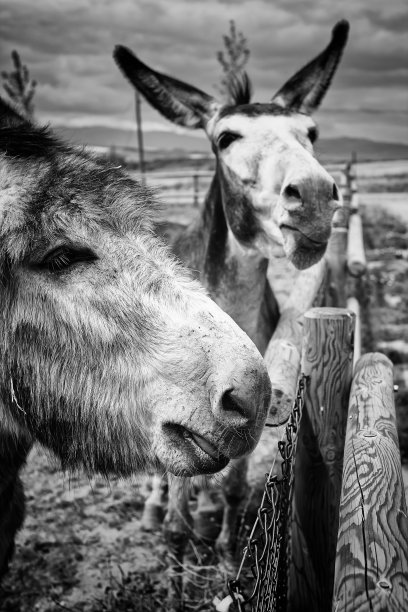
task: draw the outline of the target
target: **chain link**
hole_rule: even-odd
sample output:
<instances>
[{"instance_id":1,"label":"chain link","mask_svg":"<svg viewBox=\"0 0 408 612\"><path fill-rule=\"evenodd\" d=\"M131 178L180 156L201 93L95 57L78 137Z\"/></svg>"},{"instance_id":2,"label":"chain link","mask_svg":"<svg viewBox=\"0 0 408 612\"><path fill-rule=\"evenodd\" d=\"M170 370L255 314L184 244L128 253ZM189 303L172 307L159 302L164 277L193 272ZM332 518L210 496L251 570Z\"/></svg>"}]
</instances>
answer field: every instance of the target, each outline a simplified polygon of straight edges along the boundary
<instances>
[{"instance_id":1,"label":"chain link","mask_svg":"<svg viewBox=\"0 0 408 612\"><path fill-rule=\"evenodd\" d=\"M288 587L289 565L291 554L291 521L295 460L299 426L303 408L307 376L301 375L291 414L285 429L284 437L278 444L278 449L282 459L280 477L273 474L274 465L267 476L263 495L253 527L247 541L236 578L229 581L228 586L231 597L238 612L286 612Z\"/></svg>"}]
</instances>

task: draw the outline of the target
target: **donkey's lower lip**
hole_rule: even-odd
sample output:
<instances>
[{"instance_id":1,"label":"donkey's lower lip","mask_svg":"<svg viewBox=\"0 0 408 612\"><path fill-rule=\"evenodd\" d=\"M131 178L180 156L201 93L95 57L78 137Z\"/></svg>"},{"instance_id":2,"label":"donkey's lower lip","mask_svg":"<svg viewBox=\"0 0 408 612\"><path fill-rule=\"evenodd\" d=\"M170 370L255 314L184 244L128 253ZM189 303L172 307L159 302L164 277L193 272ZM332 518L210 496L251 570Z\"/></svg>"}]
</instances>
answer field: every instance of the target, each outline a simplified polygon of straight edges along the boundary
<instances>
[{"instance_id":1,"label":"donkey's lower lip","mask_svg":"<svg viewBox=\"0 0 408 612\"><path fill-rule=\"evenodd\" d=\"M294 232L300 235L303 242L308 242L317 247L325 247L327 244L327 240L317 240L312 238L297 228L293 226L291 226L287 224L283 224L279 226L282 233L286 231Z\"/></svg>"},{"instance_id":2,"label":"donkey's lower lip","mask_svg":"<svg viewBox=\"0 0 408 612\"><path fill-rule=\"evenodd\" d=\"M307 268L318 262L324 256L327 246L327 241L320 241L311 238L296 228L286 225L282 225L281 230L283 241L284 250L288 258L298 270L302 270Z\"/></svg>"},{"instance_id":3,"label":"donkey's lower lip","mask_svg":"<svg viewBox=\"0 0 408 612\"><path fill-rule=\"evenodd\" d=\"M198 446L213 459L218 460L220 456L220 454L217 448L201 436L192 432L185 430L185 438L191 438L196 444Z\"/></svg>"},{"instance_id":4,"label":"donkey's lower lip","mask_svg":"<svg viewBox=\"0 0 408 612\"><path fill-rule=\"evenodd\" d=\"M180 451L184 446L184 450L190 451L197 462L200 472L205 473L216 472L225 467L229 462L229 458L222 454L217 447L202 436L188 429L181 425L173 423L167 423L164 427L168 435Z\"/></svg>"}]
</instances>

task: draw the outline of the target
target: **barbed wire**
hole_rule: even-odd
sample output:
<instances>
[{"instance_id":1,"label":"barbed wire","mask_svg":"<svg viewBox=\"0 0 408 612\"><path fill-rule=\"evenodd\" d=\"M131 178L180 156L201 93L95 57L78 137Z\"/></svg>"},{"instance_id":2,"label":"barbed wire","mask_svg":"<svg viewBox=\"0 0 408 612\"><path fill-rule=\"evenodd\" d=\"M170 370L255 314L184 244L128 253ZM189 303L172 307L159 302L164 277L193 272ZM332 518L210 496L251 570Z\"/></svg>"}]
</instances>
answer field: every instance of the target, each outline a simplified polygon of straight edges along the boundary
<instances>
[{"instance_id":1,"label":"barbed wire","mask_svg":"<svg viewBox=\"0 0 408 612\"><path fill-rule=\"evenodd\" d=\"M282 458L281 469L281 477L274 474L274 465L267 476L262 500L257 512L257 516L243 552L242 559L235 579L229 581L228 586L235 610L239 612L286 612L288 587L289 565L291 554L291 522L295 459L300 419L302 414L307 377L301 374L293 408L282 439L277 445Z\"/></svg>"}]
</instances>

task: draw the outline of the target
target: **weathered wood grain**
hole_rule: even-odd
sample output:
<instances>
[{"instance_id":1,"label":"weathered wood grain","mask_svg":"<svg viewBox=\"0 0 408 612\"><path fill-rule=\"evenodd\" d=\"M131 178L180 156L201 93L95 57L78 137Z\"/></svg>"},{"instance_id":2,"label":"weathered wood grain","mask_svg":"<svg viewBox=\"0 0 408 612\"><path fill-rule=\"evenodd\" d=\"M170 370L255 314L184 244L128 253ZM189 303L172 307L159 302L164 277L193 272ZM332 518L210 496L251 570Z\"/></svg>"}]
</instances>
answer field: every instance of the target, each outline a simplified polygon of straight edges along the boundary
<instances>
[{"instance_id":1,"label":"weathered wood grain","mask_svg":"<svg viewBox=\"0 0 408 612\"><path fill-rule=\"evenodd\" d=\"M334 307L345 307L346 303L346 298L347 254L347 227L343 226L333 227L331 237L328 246L326 256L329 265L330 273L330 279L325 301L327 305Z\"/></svg>"},{"instance_id":2,"label":"weathered wood grain","mask_svg":"<svg viewBox=\"0 0 408 612\"><path fill-rule=\"evenodd\" d=\"M352 374L354 323L355 314L344 309L330 308L313 308L305 314L302 372L309 377L299 435L296 465L294 511L298 530L302 535L296 539L296 530L293 534L293 567L290 590L290 610L329 610L331 606L337 537L339 504L341 487L343 453L347 420L347 411ZM313 576L313 584L309 583L308 576Z\"/></svg>"},{"instance_id":3,"label":"weathered wood grain","mask_svg":"<svg viewBox=\"0 0 408 612\"><path fill-rule=\"evenodd\" d=\"M337 551L333 608L337 612L406 612L408 608L408 527L407 510L402 477L394 408L392 363L381 353L371 353L363 356L358 362L351 390L344 462L342 491L340 507L340 522Z\"/></svg>"},{"instance_id":4,"label":"weathered wood grain","mask_svg":"<svg viewBox=\"0 0 408 612\"><path fill-rule=\"evenodd\" d=\"M300 524L300 520L295 508L292 520L292 531L291 535L292 541L292 557L290 570L288 608L289 612L308 612L318 610L321 599L321 592L309 553L307 544Z\"/></svg>"}]
</instances>

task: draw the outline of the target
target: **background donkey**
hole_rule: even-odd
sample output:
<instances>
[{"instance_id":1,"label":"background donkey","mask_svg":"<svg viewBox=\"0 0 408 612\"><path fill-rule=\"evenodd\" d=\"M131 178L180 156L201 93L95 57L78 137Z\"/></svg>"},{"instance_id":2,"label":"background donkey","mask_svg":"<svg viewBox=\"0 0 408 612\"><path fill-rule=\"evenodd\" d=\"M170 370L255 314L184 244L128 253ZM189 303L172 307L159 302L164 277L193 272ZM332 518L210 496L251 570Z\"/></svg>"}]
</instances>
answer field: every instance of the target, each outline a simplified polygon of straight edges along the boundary
<instances>
[{"instance_id":1,"label":"background donkey","mask_svg":"<svg viewBox=\"0 0 408 612\"><path fill-rule=\"evenodd\" d=\"M150 192L124 175L81 150L64 145L47 130L35 127L0 100L0 272L1 278L0 367L0 573L5 570L13 548L14 535L23 520L23 494L18 474L33 441L37 440L56 453L65 469L84 467L88 473L128 475L146 469L169 470L179 475L215 472L240 455L252 449L259 438L270 401L270 381L258 350L236 324L193 282L155 235L154 204Z\"/></svg>"},{"instance_id":2,"label":"background donkey","mask_svg":"<svg viewBox=\"0 0 408 612\"><path fill-rule=\"evenodd\" d=\"M289 260L299 269L308 268L323 256L330 234L333 214L340 205L338 190L333 180L313 156L313 143L317 137L317 127L310 115L320 104L329 86L341 57L348 35L348 22L340 21L333 30L331 42L324 51L287 81L268 104L250 103L250 84L246 75L232 84L233 103L224 105L199 89L149 68L124 47L116 47L114 57L123 73L157 110L173 122L186 127L205 129L216 158L216 171L200 216L175 240L174 251L192 269L207 288L215 302L228 312L264 354L279 317L277 304L267 278L269 260L277 243L282 245ZM219 547L226 553L231 552L237 509L245 494L246 460L241 460L226 477L223 484L226 502L223 527L218 540ZM171 532L183 531L190 521L185 515L188 508L179 491L173 491L169 498L183 510L171 509L166 525Z\"/></svg>"}]
</instances>

